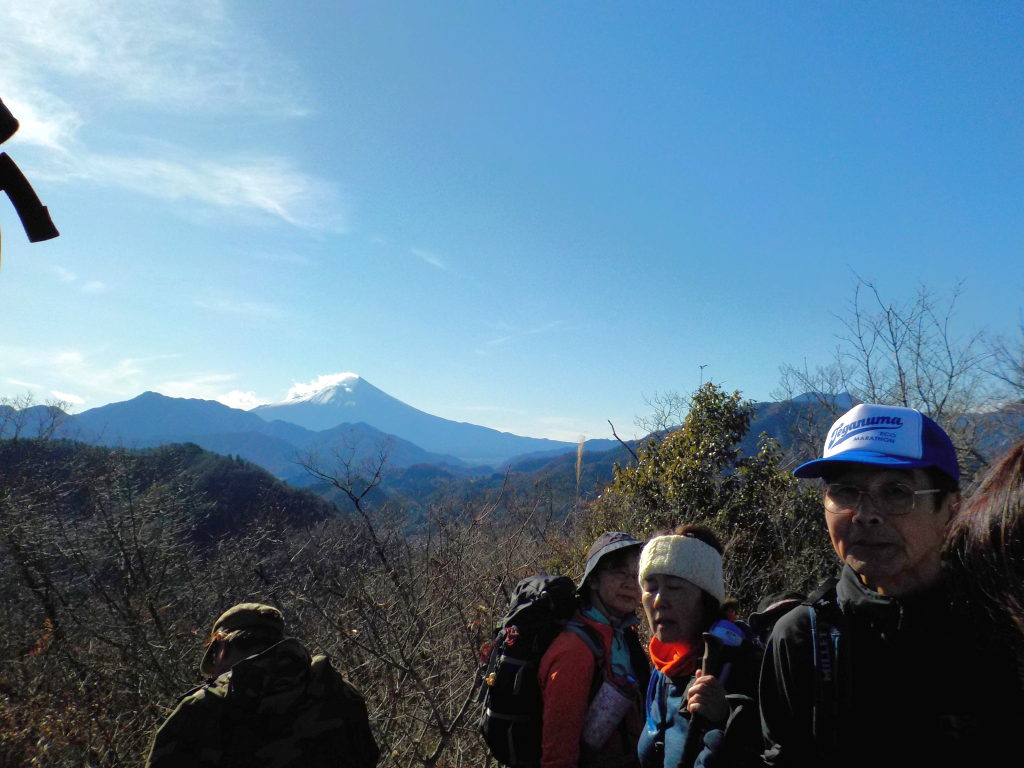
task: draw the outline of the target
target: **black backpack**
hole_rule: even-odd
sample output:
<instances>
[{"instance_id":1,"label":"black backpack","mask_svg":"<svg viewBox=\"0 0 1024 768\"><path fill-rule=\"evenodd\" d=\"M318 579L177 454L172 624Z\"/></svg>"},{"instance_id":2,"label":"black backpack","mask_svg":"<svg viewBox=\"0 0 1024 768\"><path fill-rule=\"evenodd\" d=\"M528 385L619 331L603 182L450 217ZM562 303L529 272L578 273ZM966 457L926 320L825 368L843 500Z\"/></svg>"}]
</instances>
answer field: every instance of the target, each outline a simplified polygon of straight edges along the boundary
<instances>
[{"instance_id":1,"label":"black backpack","mask_svg":"<svg viewBox=\"0 0 1024 768\"><path fill-rule=\"evenodd\" d=\"M800 605L809 608L815 670L814 683L813 730L814 736L837 748L839 740L839 726L842 721L841 705L846 704L839 688L838 662L841 649L845 650L845 621L836 590L838 579L830 578L824 582L809 596L801 600L792 593L759 614L752 616L750 620L760 634L762 651L777 621Z\"/></svg>"},{"instance_id":2,"label":"black backpack","mask_svg":"<svg viewBox=\"0 0 1024 768\"><path fill-rule=\"evenodd\" d=\"M514 589L507 614L498 622L481 692L482 710L479 728L492 754L499 763L514 768L532 768L539 765L541 756L542 702L537 674L540 660L556 636L563 630L572 631L582 639L595 657L595 681L601 679L598 671L603 668L604 654L602 641L591 628L572 618L579 604L574 583L568 577L538 576L521 580Z\"/></svg>"}]
</instances>

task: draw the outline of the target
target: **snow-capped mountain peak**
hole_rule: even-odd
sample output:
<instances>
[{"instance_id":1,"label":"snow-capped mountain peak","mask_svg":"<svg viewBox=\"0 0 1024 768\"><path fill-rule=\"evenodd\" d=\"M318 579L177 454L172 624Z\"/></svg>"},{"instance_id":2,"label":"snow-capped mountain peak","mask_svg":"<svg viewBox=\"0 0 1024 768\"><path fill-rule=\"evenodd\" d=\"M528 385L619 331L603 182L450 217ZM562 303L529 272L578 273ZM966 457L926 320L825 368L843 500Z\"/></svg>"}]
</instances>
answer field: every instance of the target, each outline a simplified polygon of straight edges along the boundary
<instances>
[{"instance_id":1,"label":"snow-capped mountain peak","mask_svg":"<svg viewBox=\"0 0 1024 768\"><path fill-rule=\"evenodd\" d=\"M349 372L333 374L322 375L310 383L297 383L290 388L285 399L280 405L303 402L311 402L321 404L325 404L343 393L352 394L355 387L361 379L359 375Z\"/></svg>"},{"instance_id":2,"label":"snow-capped mountain peak","mask_svg":"<svg viewBox=\"0 0 1024 768\"><path fill-rule=\"evenodd\" d=\"M533 452L574 447L571 443L519 436L476 425L452 421L419 410L382 391L353 372L319 377L314 383L294 386L285 400L253 409L253 413L268 421L278 419L316 431L331 429L341 423L366 423L386 433L403 438L431 452L452 455L472 463L497 464L512 456Z\"/></svg>"}]
</instances>

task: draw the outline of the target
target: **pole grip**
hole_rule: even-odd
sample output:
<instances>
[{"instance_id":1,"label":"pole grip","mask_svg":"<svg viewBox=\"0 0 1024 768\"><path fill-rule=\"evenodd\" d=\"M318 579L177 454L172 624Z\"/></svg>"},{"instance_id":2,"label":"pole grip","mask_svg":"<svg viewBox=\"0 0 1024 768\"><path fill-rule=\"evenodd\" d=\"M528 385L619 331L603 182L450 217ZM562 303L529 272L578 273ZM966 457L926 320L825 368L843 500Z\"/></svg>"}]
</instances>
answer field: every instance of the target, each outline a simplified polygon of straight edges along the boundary
<instances>
[{"instance_id":1,"label":"pole grip","mask_svg":"<svg viewBox=\"0 0 1024 768\"><path fill-rule=\"evenodd\" d=\"M678 768L693 768L703 745L703 737L709 726L708 721L703 716L695 714L690 717L689 724ZM719 637L706 632L703 635L705 647L701 668L701 675L709 675L717 677L721 671L723 657L724 643ZM682 706L686 706L685 697Z\"/></svg>"},{"instance_id":2,"label":"pole grip","mask_svg":"<svg viewBox=\"0 0 1024 768\"><path fill-rule=\"evenodd\" d=\"M19 216L30 242L38 242L58 237L59 233L52 221L46 207L42 203L26 178L12 159L5 153L0 153L0 190L6 192Z\"/></svg>"}]
</instances>

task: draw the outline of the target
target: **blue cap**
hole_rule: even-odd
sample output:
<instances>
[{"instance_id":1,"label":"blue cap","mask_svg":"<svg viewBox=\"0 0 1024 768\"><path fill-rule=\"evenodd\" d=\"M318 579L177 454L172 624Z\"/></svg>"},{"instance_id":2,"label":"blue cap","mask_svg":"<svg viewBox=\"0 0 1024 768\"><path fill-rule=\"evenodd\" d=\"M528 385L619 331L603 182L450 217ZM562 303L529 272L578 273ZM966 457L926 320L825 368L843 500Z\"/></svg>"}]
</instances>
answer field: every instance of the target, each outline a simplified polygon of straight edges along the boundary
<instances>
[{"instance_id":1,"label":"blue cap","mask_svg":"<svg viewBox=\"0 0 1024 768\"><path fill-rule=\"evenodd\" d=\"M829 466L838 463L852 463L899 469L936 467L958 483L960 475L956 452L948 435L933 420L914 409L872 404L861 404L854 407L833 424L828 434L822 458L805 463L794 471L795 476L801 478L823 477Z\"/></svg>"}]
</instances>

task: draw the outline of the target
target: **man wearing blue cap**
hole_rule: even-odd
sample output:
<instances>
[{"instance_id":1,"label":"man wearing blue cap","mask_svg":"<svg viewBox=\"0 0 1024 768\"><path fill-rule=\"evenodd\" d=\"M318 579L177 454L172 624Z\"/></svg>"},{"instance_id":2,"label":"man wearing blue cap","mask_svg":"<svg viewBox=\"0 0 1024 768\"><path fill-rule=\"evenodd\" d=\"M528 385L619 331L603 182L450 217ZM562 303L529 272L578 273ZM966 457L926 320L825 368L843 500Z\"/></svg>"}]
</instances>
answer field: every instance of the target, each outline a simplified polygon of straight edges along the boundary
<instances>
[{"instance_id":1,"label":"man wearing blue cap","mask_svg":"<svg viewBox=\"0 0 1024 768\"><path fill-rule=\"evenodd\" d=\"M960 505L958 461L950 438L932 419L912 409L862 403L846 413L829 430L823 457L798 467L796 477L823 479L823 506L833 547L844 564L840 578L829 582L776 624L767 646L759 684L767 763L778 766L843 765L964 765L978 763L1009 731L1012 686L1004 686L998 670L985 669L987 661L971 658L976 644L969 625L957 617L943 574L941 555L947 527Z\"/></svg>"}]
</instances>

